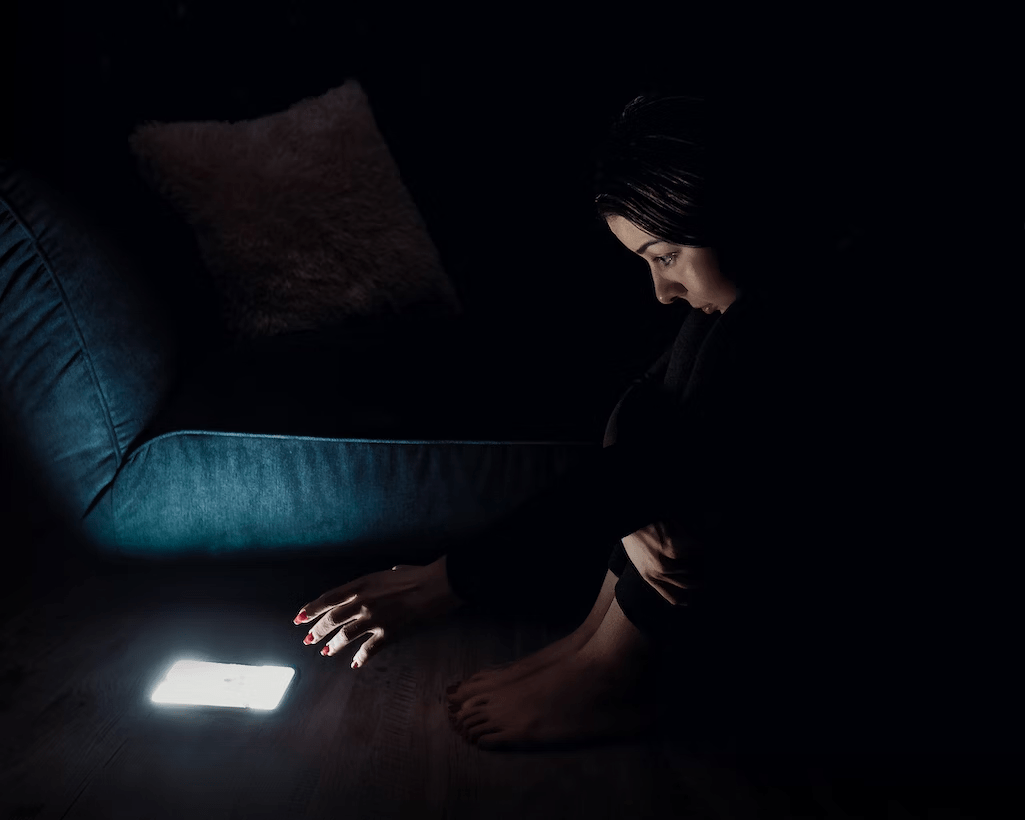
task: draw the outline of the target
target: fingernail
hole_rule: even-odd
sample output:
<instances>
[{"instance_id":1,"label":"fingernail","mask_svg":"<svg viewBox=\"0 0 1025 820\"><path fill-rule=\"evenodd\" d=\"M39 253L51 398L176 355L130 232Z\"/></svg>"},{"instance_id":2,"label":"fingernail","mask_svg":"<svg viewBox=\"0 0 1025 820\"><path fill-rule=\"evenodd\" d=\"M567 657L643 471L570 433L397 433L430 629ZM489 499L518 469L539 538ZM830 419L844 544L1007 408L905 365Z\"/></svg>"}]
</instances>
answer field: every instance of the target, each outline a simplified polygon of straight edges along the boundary
<instances>
[{"instance_id":1,"label":"fingernail","mask_svg":"<svg viewBox=\"0 0 1025 820\"><path fill-rule=\"evenodd\" d=\"M355 669L359 667L359 663L358 662L354 660L351 665L351 669Z\"/></svg>"},{"instance_id":2,"label":"fingernail","mask_svg":"<svg viewBox=\"0 0 1025 820\"><path fill-rule=\"evenodd\" d=\"M330 646L326 646L321 650L321 654L325 656L329 655L330 651Z\"/></svg>"},{"instance_id":3,"label":"fingernail","mask_svg":"<svg viewBox=\"0 0 1025 820\"><path fill-rule=\"evenodd\" d=\"M459 684L454 684L450 686L446 690L448 694L452 694L456 692L459 686Z\"/></svg>"},{"instance_id":4,"label":"fingernail","mask_svg":"<svg viewBox=\"0 0 1025 820\"><path fill-rule=\"evenodd\" d=\"M312 634L307 634L307 635L304 639L304 644L310 645L314 640L314 636L313 638Z\"/></svg>"},{"instance_id":5,"label":"fingernail","mask_svg":"<svg viewBox=\"0 0 1025 820\"><path fill-rule=\"evenodd\" d=\"M309 619L306 613L305 610L301 610L294 620L295 624L296 623L304 622Z\"/></svg>"}]
</instances>

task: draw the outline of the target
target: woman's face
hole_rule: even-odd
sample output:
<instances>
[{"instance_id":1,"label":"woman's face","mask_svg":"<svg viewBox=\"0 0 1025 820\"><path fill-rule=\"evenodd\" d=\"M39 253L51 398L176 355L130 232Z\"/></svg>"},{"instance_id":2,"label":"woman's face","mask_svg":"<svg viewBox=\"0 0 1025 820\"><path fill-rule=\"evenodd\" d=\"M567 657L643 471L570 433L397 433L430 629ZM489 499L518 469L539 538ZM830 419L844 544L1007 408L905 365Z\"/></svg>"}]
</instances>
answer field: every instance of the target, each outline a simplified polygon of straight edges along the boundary
<instances>
[{"instance_id":1,"label":"woman's face","mask_svg":"<svg viewBox=\"0 0 1025 820\"><path fill-rule=\"evenodd\" d=\"M652 273L656 296L661 303L668 304L678 299L686 301L693 307L709 314L717 310L724 313L736 298L736 287L719 272L717 256L712 248L677 245L661 240L643 231L622 216L611 216L607 221L611 231L623 245L647 260Z\"/></svg>"}]
</instances>

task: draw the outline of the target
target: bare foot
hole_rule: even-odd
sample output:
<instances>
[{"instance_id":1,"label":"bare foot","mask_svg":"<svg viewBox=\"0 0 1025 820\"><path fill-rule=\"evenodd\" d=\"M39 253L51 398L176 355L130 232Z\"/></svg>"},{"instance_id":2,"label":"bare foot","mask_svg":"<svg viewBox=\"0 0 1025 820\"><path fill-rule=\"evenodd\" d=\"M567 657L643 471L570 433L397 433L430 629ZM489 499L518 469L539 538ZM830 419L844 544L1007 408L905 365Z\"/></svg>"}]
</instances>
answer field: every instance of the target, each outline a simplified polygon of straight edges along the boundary
<instances>
[{"instance_id":1,"label":"bare foot","mask_svg":"<svg viewBox=\"0 0 1025 820\"><path fill-rule=\"evenodd\" d=\"M570 745L639 735L653 728L657 715L645 678L650 670L648 644L614 601L598 632L581 649L518 681L469 698L460 707L450 706L450 717L455 729L482 749L531 749L556 745Z\"/></svg>"},{"instance_id":2,"label":"bare foot","mask_svg":"<svg viewBox=\"0 0 1025 820\"><path fill-rule=\"evenodd\" d=\"M593 633L581 624L574 632L530 655L509 663L483 669L451 688L447 695L450 704L460 706L468 699L512 684L574 654L584 646Z\"/></svg>"},{"instance_id":3,"label":"bare foot","mask_svg":"<svg viewBox=\"0 0 1025 820\"><path fill-rule=\"evenodd\" d=\"M651 728L656 715L645 695L639 676L609 675L607 666L590 663L577 653L515 683L472 698L450 715L454 726L468 741L478 744L481 749L529 749L632 736Z\"/></svg>"},{"instance_id":4,"label":"bare foot","mask_svg":"<svg viewBox=\"0 0 1025 820\"><path fill-rule=\"evenodd\" d=\"M573 654L583 647L598 629L606 615L614 597L615 586L618 578L609 570L591 612L581 625L569 635L522 659L479 671L467 679L449 688L447 694L450 704L460 706L468 699L500 687L508 686L551 665Z\"/></svg>"}]
</instances>

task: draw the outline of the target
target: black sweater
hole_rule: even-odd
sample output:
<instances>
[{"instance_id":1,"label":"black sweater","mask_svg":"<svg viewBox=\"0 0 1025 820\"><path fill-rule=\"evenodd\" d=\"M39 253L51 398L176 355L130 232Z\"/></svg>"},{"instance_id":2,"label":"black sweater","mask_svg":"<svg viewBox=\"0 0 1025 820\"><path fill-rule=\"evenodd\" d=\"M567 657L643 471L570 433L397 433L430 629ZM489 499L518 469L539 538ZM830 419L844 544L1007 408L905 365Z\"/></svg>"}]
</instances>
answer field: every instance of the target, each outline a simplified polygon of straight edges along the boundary
<instances>
[{"instance_id":1,"label":"black sweater","mask_svg":"<svg viewBox=\"0 0 1025 820\"><path fill-rule=\"evenodd\" d=\"M767 518L777 515L780 485L774 471L780 443L786 441L787 400L792 375L770 301L743 292L725 314L707 315L695 309L687 315L672 346L624 394L612 415L620 432L617 442L598 451L593 459L568 472L492 526L457 541L447 551L447 572L453 591L465 602L505 612L523 604L524 597L556 600L581 572L567 563L579 559L580 549L567 549L568 544L590 543L607 554L625 535L669 517L685 522L684 529L719 551L723 560L736 561L728 545L744 542L771 525Z\"/></svg>"}]
</instances>

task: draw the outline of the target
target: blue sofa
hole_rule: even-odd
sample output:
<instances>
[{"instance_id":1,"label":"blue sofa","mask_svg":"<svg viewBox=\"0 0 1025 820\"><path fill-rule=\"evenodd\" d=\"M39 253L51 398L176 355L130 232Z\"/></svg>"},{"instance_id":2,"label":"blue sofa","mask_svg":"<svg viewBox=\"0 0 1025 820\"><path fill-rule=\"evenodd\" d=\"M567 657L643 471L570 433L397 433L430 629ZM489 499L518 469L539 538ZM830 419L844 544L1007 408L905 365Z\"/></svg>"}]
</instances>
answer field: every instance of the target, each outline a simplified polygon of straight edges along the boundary
<instances>
[{"instance_id":1,"label":"blue sofa","mask_svg":"<svg viewBox=\"0 0 1025 820\"><path fill-rule=\"evenodd\" d=\"M440 541L489 526L560 475L595 456L602 442L576 434L569 419L576 409L561 396L545 402L523 390L502 392L502 370L481 347L473 319L355 320L344 327L284 336L244 347L225 345L192 359L182 355L182 333L191 318L174 315L147 273L156 260L132 254L85 202L15 161L0 162L0 408L5 426L37 468L50 494L83 537L100 555L134 560L240 556L368 554L385 549L408 556L434 557ZM504 416L522 421L515 425L502 420L514 391L523 404Z\"/></svg>"}]
</instances>

